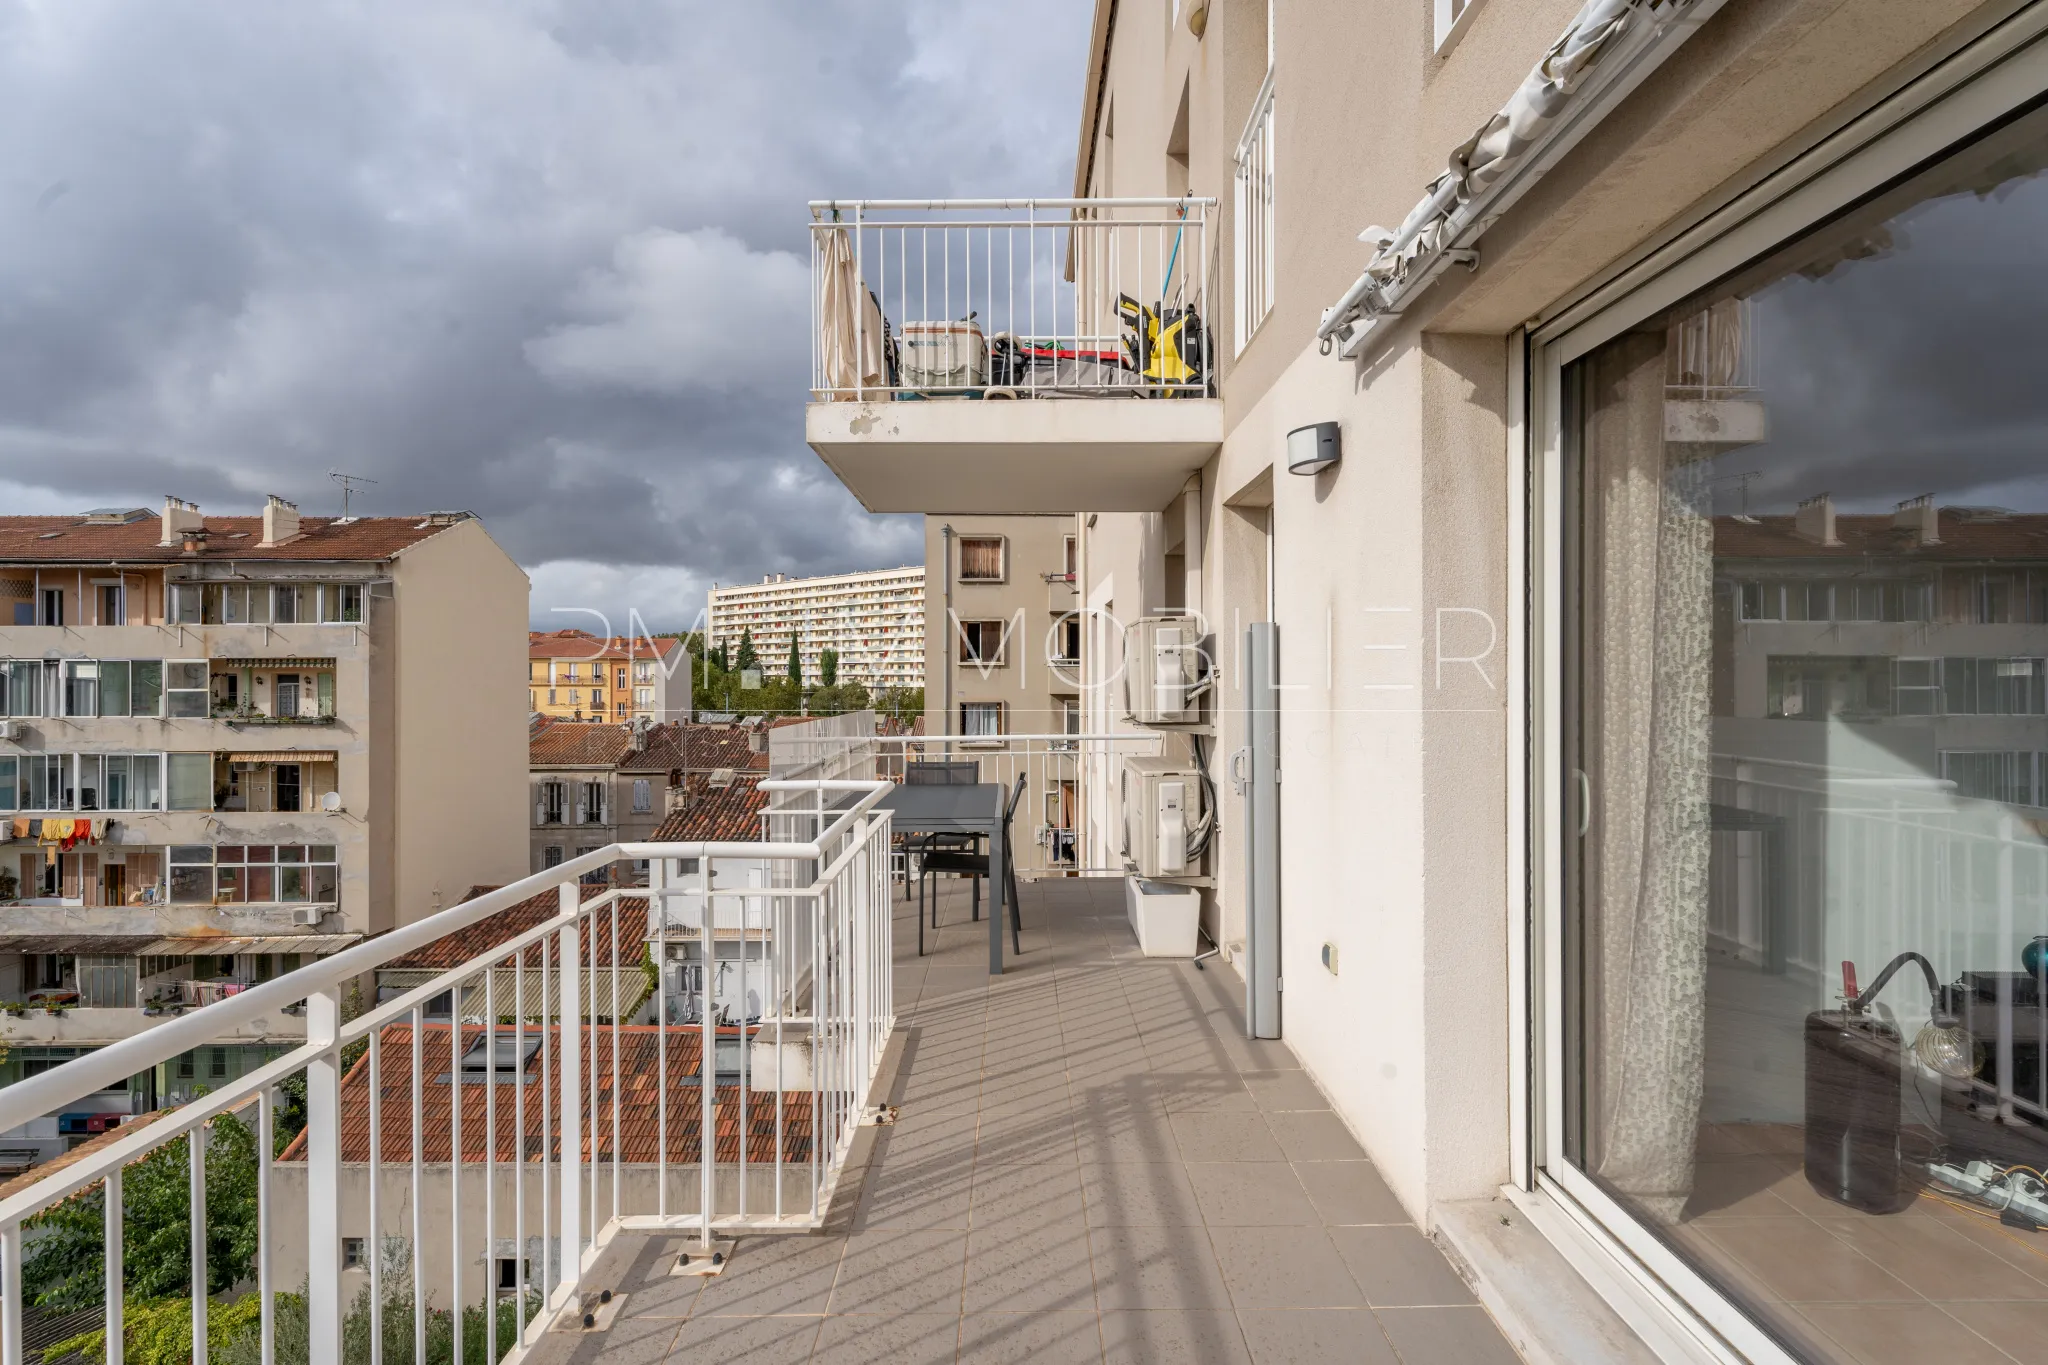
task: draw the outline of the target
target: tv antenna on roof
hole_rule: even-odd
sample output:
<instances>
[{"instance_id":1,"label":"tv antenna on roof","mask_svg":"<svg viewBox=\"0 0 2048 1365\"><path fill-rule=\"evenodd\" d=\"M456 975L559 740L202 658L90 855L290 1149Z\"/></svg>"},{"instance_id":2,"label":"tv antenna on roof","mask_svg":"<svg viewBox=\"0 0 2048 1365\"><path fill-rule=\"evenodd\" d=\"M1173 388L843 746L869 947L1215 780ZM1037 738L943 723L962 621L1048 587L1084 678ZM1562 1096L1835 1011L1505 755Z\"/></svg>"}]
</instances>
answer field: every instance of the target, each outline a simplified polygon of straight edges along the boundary
<instances>
[{"instance_id":1,"label":"tv antenna on roof","mask_svg":"<svg viewBox=\"0 0 2048 1365\"><path fill-rule=\"evenodd\" d=\"M371 478L329 470L328 477L342 487L344 499L343 514L341 520L345 522L352 520L349 508L352 494L355 488L360 485L372 485L378 482Z\"/></svg>"},{"instance_id":2,"label":"tv antenna on roof","mask_svg":"<svg viewBox=\"0 0 2048 1365\"><path fill-rule=\"evenodd\" d=\"M1757 519L1749 513L1749 486L1751 482L1762 477L1762 471L1753 470L1742 473L1716 476L1708 480L1710 484L1731 482L1738 485L1741 502L1741 510L1734 519L1749 524L1756 524Z\"/></svg>"}]
</instances>

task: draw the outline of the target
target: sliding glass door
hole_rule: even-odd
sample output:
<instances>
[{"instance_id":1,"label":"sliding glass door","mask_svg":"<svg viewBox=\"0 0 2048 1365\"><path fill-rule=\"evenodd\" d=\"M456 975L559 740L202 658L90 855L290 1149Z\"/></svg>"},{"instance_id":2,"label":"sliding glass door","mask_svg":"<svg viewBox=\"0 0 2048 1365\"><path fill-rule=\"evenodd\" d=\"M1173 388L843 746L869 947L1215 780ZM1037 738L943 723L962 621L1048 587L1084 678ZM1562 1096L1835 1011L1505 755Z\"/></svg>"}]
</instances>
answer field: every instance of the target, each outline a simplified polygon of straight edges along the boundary
<instances>
[{"instance_id":1,"label":"sliding glass door","mask_svg":"<svg viewBox=\"0 0 2048 1365\"><path fill-rule=\"evenodd\" d=\"M1716 243L1715 267L1680 267L1536 350L1552 594L1543 775L1547 1034L1540 1170L1740 1353L1825 1361L2037 1360L2048 1337L2048 565L2048 113L2023 108L1958 129L1949 145L1808 213L1803 227L1766 239L1753 224Z\"/></svg>"}]
</instances>

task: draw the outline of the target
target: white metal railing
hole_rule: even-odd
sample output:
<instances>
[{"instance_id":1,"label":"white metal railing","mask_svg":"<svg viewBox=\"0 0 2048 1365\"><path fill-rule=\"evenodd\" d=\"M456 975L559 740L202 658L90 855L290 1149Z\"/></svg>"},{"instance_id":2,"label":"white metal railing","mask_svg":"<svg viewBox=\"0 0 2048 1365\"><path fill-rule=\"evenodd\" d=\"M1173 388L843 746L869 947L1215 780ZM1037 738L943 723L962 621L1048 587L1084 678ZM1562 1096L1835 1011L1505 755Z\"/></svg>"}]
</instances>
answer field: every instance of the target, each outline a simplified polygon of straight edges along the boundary
<instances>
[{"instance_id":1,"label":"white metal railing","mask_svg":"<svg viewBox=\"0 0 2048 1365\"><path fill-rule=\"evenodd\" d=\"M1214 353L1207 329L1212 300L1209 225L1214 199L1188 197L1007 200L829 200L812 202L812 385L815 400L1203 395L1211 392Z\"/></svg>"},{"instance_id":2,"label":"white metal railing","mask_svg":"<svg viewBox=\"0 0 2048 1365\"><path fill-rule=\"evenodd\" d=\"M1027 783L1015 817L1010 846L1020 877L1125 874L1115 813L1121 759L1163 754L1166 736L1156 731L1129 732L980 735L857 735L813 737L805 748L810 760L839 774L903 781L909 764L919 762L974 762L979 780L1010 790L1021 776ZM810 812L770 809L770 818ZM915 873L914 853L904 869ZM771 834L784 833L771 822Z\"/></svg>"},{"instance_id":3,"label":"white metal railing","mask_svg":"<svg viewBox=\"0 0 2048 1365\"><path fill-rule=\"evenodd\" d=\"M0 1131L15 1128L304 1000L307 1042L0 1198L0 1363L24 1363L24 1261L35 1270L38 1215L77 1198L101 1204L106 1322L143 1309L127 1299L123 1172L176 1143L189 1173L191 1291L208 1284L208 1136L253 1110L257 1237L248 1294L188 1292L193 1361L206 1365L209 1311L227 1315L253 1293L264 1363L274 1362L280 1313L303 1325L310 1362L339 1362L344 1332L368 1331L370 1365L384 1365L387 1309L412 1318L411 1360L426 1360L430 1315L462 1361L464 1331L483 1333L486 1361L517 1357L571 1305L596 1254L619 1229L691 1230L705 1244L719 1232L816 1227L827 1213L893 1024L888 818L879 782L765 783L780 793L803 792L823 811L805 839L778 843L615 843L0 1090ZM533 922L516 921L468 960L346 1021L343 992L391 960L551 891L560 909ZM280 1085L304 1074L304 1129L276 1156ZM649 887L583 888L580 875L626 859L650 860ZM773 869L772 886L726 887L716 873L723 863ZM719 967L738 974L737 1011L705 994ZM366 1246L364 1272L344 1282L344 1238ZM112 1332L104 1359L120 1365L121 1332ZM721 906L736 898L759 911L730 917ZM672 908L689 892L696 914Z\"/></svg>"},{"instance_id":4,"label":"white metal railing","mask_svg":"<svg viewBox=\"0 0 2048 1365\"><path fill-rule=\"evenodd\" d=\"M1276 274L1274 230L1274 70L1269 66L1235 152L1233 310L1237 351L1242 351L1272 309Z\"/></svg>"}]
</instances>

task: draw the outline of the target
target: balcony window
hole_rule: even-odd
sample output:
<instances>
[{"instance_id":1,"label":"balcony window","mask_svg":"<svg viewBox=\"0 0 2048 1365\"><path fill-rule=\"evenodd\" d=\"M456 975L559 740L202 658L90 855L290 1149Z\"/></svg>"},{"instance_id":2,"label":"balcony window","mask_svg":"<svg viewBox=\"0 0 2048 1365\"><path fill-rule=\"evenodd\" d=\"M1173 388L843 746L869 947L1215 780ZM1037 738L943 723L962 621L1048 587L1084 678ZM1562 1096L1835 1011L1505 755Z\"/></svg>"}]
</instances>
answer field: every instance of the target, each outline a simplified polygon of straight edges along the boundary
<instances>
[{"instance_id":1,"label":"balcony window","mask_svg":"<svg viewBox=\"0 0 2048 1365\"><path fill-rule=\"evenodd\" d=\"M0 717L35 717L42 715L42 693L43 663L35 660L0 660Z\"/></svg>"},{"instance_id":2,"label":"balcony window","mask_svg":"<svg viewBox=\"0 0 2048 1365\"><path fill-rule=\"evenodd\" d=\"M194 845L171 849L171 900L175 903L228 904L305 903L338 904L338 849L332 845Z\"/></svg>"},{"instance_id":3,"label":"balcony window","mask_svg":"<svg viewBox=\"0 0 2048 1365\"><path fill-rule=\"evenodd\" d=\"M362 599L363 589L360 584L326 584L319 587L319 604L322 622L335 623L360 623L362 619Z\"/></svg>"},{"instance_id":4,"label":"balcony window","mask_svg":"<svg viewBox=\"0 0 2048 1365\"><path fill-rule=\"evenodd\" d=\"M962 583L1000 583L1005 581L1005 537L962 536L958 538L959 578Z\"/></svg>"},{"instance_id":5,"label":"balcony window","mask_svg":"<svg viewBox=\"0 0 2048 1365\"><path fill-rule=\"evenodd\" d=\"M208 663L204 660L172 660L164 664L165 714L172 718L206 718L210 713L210 681Z\"/></svg>"},{"instance_id":6,"label":"balcony window","mask_svg":"<svg viewBox=\"0 0 2048 1365\"><path fill-rule=\"evenodd\" d=\"M214 809L213 753L173 753L165 756L166 784L166 805L169 810L196 810L209 811Z\"/></svg>"}]
</instances>

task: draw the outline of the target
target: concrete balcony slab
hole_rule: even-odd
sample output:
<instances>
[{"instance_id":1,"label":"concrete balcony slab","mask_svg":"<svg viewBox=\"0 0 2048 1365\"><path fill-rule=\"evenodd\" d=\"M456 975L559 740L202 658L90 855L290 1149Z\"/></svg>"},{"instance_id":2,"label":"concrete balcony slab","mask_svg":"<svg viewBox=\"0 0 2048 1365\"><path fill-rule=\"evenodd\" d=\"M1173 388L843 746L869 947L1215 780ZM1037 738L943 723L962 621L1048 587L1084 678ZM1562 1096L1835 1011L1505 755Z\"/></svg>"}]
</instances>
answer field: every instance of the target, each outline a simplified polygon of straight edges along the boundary
<instances>
[{"instance_id":1,"label":"concrete balcony slab","mask_svg":"<svg viewBox=\"0 0 2048 1365\"><path fill-rule=\"evenodd\" d=\"M1224 432L1221 402L1210 399L1104 398L1057 400L950 400L811 403L806 410L806 440L862 504L873 512L1009 513L1069 513L1093 511L1159 511L1218 449Z\"/></svg>"}]
</instances>

